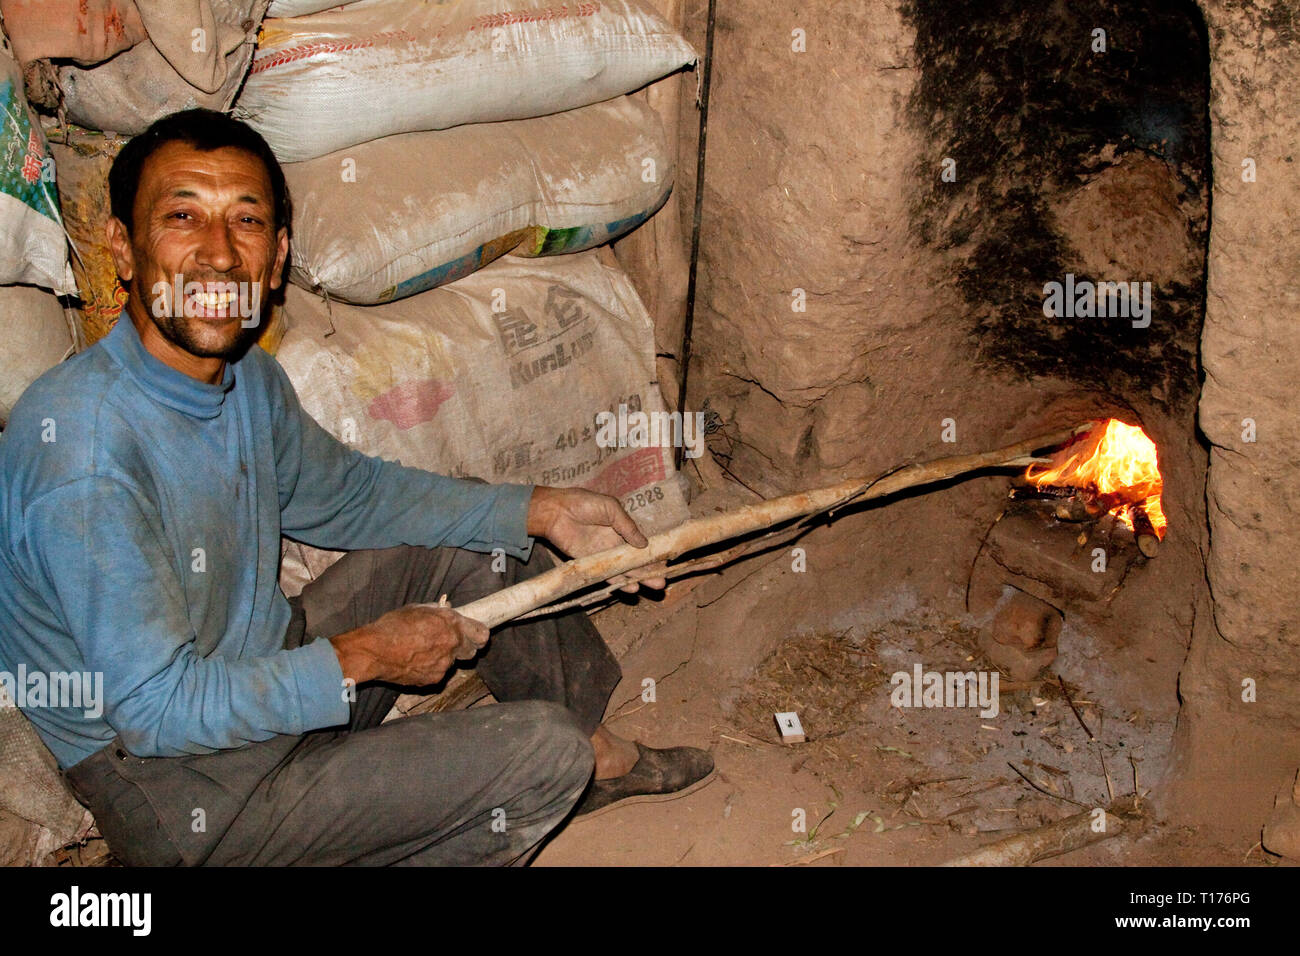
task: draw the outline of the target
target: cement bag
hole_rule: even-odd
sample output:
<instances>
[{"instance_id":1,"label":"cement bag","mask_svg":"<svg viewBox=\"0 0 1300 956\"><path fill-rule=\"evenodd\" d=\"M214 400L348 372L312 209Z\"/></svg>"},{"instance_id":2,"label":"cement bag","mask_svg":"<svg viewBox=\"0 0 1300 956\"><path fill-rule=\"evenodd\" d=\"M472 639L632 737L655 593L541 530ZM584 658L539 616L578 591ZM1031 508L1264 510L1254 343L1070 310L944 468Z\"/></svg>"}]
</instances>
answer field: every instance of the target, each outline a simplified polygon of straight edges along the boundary
<instances>
[{"instance_id":1,"label":"cement bag","mask_svg":"<svg viewBox=\"0 0 1300 956\"><path fill-rule=\"evenodd\" d=\"M66 115L74 122L94 129L139 134L155 120L171 112L194 107L228 110L246 73L253 54L255 33L270 0L135 0L150 39L95 67L62 66L59 71Z\"/></svg>"},{"instance_id":2,"label":"cement bag","mask_svg":"<svg viewBox=\"0 0 1300 956\"><path fill-rule=\"evenodd\" d=\"M0 685L0 808L40 828L36 839L20 850L28 855L26 859L0 859L0 865L21 865L38 862L49 853L81 838L90 829L91 817L67 789L58 775L56 762L28 720L14 703L4 686Z\"/></svg>"},{"instance_id":3,"label":"cement bag","mask_svg":"<svg viewBox=\"0 0 1300 956\"><path fill-rule=\"evenodd\" d=\"M0 284L28 283L52 289L62 294L74 291L75 285L68 261L68 248L61 221L53 160L49 157L43 132L25 97L21 70L11 54L8 42L5 38L0 45Z\"/></svg>"},{"instance_id":4,"label":"cement bag","mask_svg":"<svg viewBox=\"0 0 1300 956\"><path fill-rule=\"evenodd\" d=\"M673 162L656 112L631 96L550 116L387 137L303 163L285 165L295 208L291 281L349 302L369 304L401 298L465 276L505 253L534 256L573 252L603 244L639 225L665 202L672 184Z\"/></svg>"},{"instance_id":5,"label":"cement bag","mask_svg":"<svg viewBox=\"0 0 1300 956\"><path fill-rule=\"evenodd\" d=\"M72 353L74 345L72 322L57 298L45 290L32 286L0 286L0 425L4 424L18 398L35 379Z\"/></svg>"},{"instance_id":6,"label":"cement bag","mask_svg":"<svg viewBox=\"0 0 1300 956\"><path fill-rule=\"evenodd\" d=\"M650 412L665 408L654 376L653 325L626 275L615 265L606 265L599 250L556 259L527 259L509 255L450 285L381 306L333 304L291 285L286 296L287 331L276 356L294 383L304 407L329 432L367 453L445 474L477 476L487 481L585 487L616 496L648 535L676 525L688 517L670 447L599 447L595 414L625 406ZM292 595L338 556L290 542L286 550L281 584Z\"/></svg>"},{"instance_id":7,"label":"cement bag","mask_svg":"<svg viewBox=\"0 0 1300 956\"><path fill-rule=\"evenodd\" d=\"M697 59L692 47L647 6L633 0L557 4L550 0L471 0L415 5L403 0L374 0L311 16L265 21L248 79L234 110L259 130L282 161L301 161L392 134L551 114L602 101L636 89Z\"/></svg>"}]
</instances>

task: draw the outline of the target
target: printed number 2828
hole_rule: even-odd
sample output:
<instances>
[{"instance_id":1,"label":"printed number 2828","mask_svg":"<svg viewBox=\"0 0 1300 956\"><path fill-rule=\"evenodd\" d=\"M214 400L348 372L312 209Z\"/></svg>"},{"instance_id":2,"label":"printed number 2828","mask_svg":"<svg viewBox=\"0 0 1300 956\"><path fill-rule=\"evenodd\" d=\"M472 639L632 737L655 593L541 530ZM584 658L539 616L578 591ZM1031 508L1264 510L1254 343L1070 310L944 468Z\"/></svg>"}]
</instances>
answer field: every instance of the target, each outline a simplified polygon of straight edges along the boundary
<instances>
[{"instance_id":1,"label":"printed number 2828","mask_svg":"<svg viewBox=\"0 0 1300 956\"><path fill-rule=\"evenodd\" d=\"M635 493L624 500L624 508L629 514L652 503L663 499L663 489L658 486L654 486L644 491Z\"/></svg>"}]
</instances>

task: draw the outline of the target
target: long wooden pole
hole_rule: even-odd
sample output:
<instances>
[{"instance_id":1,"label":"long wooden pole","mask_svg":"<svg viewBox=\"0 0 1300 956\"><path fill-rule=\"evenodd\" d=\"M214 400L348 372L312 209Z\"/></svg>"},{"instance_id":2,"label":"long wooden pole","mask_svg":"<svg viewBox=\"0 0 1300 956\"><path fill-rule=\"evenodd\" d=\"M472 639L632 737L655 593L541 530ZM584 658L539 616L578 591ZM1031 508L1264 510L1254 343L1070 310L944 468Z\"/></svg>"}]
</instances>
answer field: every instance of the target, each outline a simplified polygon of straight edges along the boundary
<instances>
[{"instance_id":1,"label":"long wooden pole","mask_svg":"<svg viewBox=\"0 0 1300 956\"><path fill-rule=\"evenodd\" d=\"M1090 422L983 453L952 457L904 466L877 479L854 478L829 486L759 502L719 515L687 521L673 529L650 537L646 549L627 544L559 564L550 570L456 609L460 613L493 628L574 592L644 566L673 559L679 555L802 516L818 513L856 501L887 496L911 487L929 484L981 469L1029 465L1034 451L1061 445L1092 426Z\"/></svg>"}]
</instances>

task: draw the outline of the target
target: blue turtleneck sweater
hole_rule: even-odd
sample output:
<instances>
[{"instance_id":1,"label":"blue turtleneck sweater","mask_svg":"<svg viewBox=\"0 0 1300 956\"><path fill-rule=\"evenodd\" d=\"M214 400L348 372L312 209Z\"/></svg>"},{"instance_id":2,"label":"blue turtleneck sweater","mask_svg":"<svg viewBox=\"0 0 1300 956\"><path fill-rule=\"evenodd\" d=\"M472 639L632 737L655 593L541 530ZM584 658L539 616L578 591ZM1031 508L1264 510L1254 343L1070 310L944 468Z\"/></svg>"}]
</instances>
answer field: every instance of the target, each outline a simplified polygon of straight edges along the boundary
<instances>
[{"instance_id":1,"label":"blue turtleneck sweater","mask_svg":"<svg viewBox=\"0 0 1300 956\"><path fill-rule=\"evenodd\" d=\"M28 693L24 710L62 767L74 765L119 735L127 751L142 757L203 753L346 722L348 715L340 666L330 643L319 639L288 651L282 645L292 611L277 584L281 534L316 546L339 549L448 545L527 558L533 543L525 531L531 485L465 482L369 457L338 442L303 410L280 364L257 347L227 367L221 385L204 384L171 368L147 352L126 315L104 340L40 377L20 399L0 440L0 672L13 688L20 674L82 673L102 676L102 711Z\"/></svg>"}]
</instances>

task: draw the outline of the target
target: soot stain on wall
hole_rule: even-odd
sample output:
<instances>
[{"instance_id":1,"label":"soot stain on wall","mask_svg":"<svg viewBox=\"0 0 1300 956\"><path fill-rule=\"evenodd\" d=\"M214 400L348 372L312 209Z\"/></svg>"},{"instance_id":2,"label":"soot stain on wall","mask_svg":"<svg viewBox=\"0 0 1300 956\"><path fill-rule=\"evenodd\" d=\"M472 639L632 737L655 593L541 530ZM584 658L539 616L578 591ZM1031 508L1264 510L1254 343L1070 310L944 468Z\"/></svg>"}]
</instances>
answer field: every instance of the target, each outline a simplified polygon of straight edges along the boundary
<instances>
[{"instance_id":1,"label":"soot stain on wall","mask_svg":"<svg viewBox=\"0 0 1300 956\"><path fill-rule=\"evenodd\" d=\"M1052 375L1087 385L1137 389L1173 403L1195 395L1199 385L1198 349L1204 308L1205 253L1208 225L1208 43L1202 15L1191 1L1121 3L1093 0L1045 5L1005 0L908 0L902 11L916 31L915 49L922 74L907 111L932 146L917 162L917 181L925 184L911 205L912 224L925 243L951 257L957 287L967 307L977 360L1025 376ZM1128 318L1049 318L1043 315L1044 282L1062 280L1086 235L1070 234L1049 211L1086 179L1132 154L1145 154L1167 165L1193 253L1173 275L1077 275L1079 279L1151 281L1151 325L1138 330ZM949 157L956 161L956 182L940 180L941 162ZM1094 29L1105 29L1106 52L1094 51Z\"/></svg>"}]
</instances>

